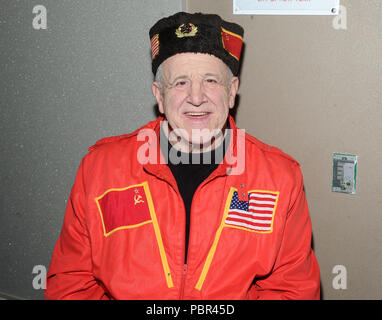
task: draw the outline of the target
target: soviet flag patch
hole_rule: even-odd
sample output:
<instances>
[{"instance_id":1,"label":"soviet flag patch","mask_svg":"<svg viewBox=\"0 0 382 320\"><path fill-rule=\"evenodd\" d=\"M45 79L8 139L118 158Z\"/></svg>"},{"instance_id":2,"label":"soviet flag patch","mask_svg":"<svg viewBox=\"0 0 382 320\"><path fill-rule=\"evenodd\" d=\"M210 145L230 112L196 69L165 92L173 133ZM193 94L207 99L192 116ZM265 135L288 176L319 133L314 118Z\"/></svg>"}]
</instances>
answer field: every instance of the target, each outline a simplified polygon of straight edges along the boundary
<instances>
[{"instance_id":1,"label":"soviet flag patch","mask_svg":"<svg viewBox=\"0 0 382 320\"><path fill-rule=\"evenodd\" d=\"M116 188L110 189L100 196L95 199L101 216L105 237L116 231L122 229L132 228L140 226L144 224L152 222L147 196L143 185L135 185L124 188Z\"/></svg>"}]
</instances>

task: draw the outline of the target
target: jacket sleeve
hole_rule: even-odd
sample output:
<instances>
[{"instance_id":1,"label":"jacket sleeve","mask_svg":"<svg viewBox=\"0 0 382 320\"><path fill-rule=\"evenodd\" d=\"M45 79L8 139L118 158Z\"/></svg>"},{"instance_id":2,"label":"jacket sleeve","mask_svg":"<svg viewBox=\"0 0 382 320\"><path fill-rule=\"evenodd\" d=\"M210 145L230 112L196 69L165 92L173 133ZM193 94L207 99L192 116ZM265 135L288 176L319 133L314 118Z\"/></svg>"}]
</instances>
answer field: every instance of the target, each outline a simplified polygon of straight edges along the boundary
<instances>
[{"instance_id":1,"label":"jacket sleeve","mask_svg":"<svg viewBox=\"0 0 382 320\"><path fill-rule=\"evenodd\" d=\"M92 263L90 242L86 222L84 205L85 193L83 178L83 162L82 162L76 176L75 182L69 198L65 214L62 230L54 249L47 277L47 284L45 292L45 299L74 299L78 300L93 299L107 299L108 297L105 291L92 274Z\"/></svg>"},{"instance_id":2,"label":"jacket sleeve","mask_svg":"<svg viewBox=\"0 0 382 320\"><path fill-rule=\"evenodd\" d=\"M306 300L313 300L320 299L320 273L318 264L314 253L311 247L311 242L312 232L307 203L303 187L303 180L300 168L298 166L297 175L297 197L292 198L291 205L287 214L282 241L275 263L274 267L270 275L256 281L252 286L249 293L250 298L255 299L279 300L283 299Z\"/></svg>"}]
</instances>

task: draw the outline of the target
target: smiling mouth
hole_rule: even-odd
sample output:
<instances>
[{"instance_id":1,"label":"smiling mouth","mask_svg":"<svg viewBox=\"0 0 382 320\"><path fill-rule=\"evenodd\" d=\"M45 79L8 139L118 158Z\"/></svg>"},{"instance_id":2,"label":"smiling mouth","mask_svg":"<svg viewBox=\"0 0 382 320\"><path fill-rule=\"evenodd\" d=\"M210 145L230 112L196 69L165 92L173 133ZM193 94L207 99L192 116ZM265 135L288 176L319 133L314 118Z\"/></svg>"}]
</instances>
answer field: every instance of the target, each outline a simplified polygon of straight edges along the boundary
<instances>
[{"instance_id":1,"label":"smiling mouth","mask_svg":"<svg viewBox=\"0 0 382 320\"><path fill-rule=\"evenodd\" d=\"M191 117L201 117L209 115L209 112L186 112L185 115Z\"/></svg>"}]
</instances>

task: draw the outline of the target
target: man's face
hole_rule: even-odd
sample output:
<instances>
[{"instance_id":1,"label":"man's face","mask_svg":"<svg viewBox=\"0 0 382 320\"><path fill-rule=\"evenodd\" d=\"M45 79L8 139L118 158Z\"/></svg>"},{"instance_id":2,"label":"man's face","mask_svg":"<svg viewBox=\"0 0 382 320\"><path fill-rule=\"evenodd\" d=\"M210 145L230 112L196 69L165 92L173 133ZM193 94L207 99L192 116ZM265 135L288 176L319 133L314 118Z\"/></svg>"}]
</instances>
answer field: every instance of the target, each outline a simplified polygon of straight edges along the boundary
<instances>
[{"instance_id":1,"label":"man's face","mask_svg":"<svg viewBox=\"0 0 382 320\"><path fill-rule=\"evenodd\" d=\"M192 137L192 131L197 132L198 130L207 129L211 132L216 129L221 130L225 128L226 123L230 108L233 108L239 80L236 76L230 79L229 75L228 68L221 60L214 56L208 54L194 53L182 53L173 56L165 60L162 64L162 89L157 82L153 82L153 92L155 96L159 107L159 111L164 114L169 124L170 130L180 129L184 129L187 134L185 138L190 144L200 144L200 136L196 136Z\"/></svg>"}]
</instances>

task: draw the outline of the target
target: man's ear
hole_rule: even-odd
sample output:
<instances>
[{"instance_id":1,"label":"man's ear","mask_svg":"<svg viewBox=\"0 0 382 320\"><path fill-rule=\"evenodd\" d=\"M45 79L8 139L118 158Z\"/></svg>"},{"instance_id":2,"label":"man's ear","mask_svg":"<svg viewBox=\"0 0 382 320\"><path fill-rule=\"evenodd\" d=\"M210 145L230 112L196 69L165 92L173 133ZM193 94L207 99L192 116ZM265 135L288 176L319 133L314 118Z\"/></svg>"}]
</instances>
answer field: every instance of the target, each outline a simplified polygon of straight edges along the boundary
<instances>
[{"instance_id":1,"label":"man's ear","mask_svg":"<svg viewBox=\"0 0 382 320\"><path fill-rule=\"evenodd\" d=\"M231 82L229 94L229 108L231 109L234 107L235 103L235 99L239 86L239 78L237 77L233 77Z\"/></svg>"},{"instance_id":2,"label":"man's ear","mask_svg":"<svg viewBox=\"0 0 382 320\"><path fill-rule=\"evenodd\" d=\"M152 85L152 90L153 94L156 99L158 105L159 111L162 114L164 114L163 102L163 98L161 92L160 86L157 82L153 82Z\"/></svg>"}]
</instances>

